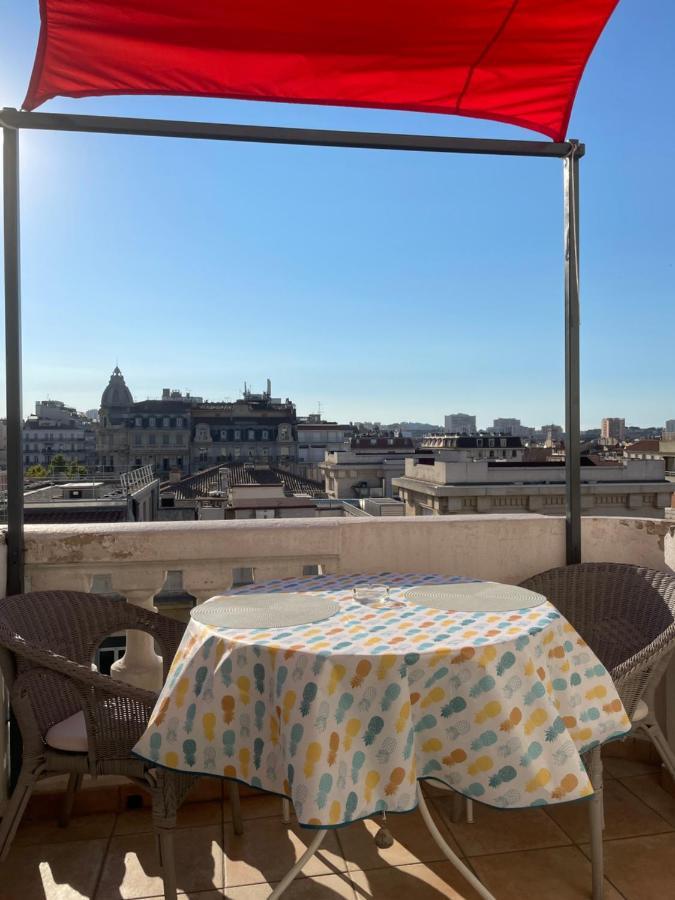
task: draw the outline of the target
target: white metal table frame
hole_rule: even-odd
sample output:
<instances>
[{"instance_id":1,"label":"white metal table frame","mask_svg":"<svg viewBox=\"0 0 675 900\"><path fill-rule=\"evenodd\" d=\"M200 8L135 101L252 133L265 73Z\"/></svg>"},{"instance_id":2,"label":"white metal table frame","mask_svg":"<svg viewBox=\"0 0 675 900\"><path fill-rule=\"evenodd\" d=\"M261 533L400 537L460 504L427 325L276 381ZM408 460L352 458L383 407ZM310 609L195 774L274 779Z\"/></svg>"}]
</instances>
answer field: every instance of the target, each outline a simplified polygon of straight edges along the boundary
<instances>
[{"instance_id":1,"label":"white metal table frame","mask_svg":"<svg viewBox=\"0 0 675 900\"><path fill-rule=\"evenodd\" d=\"M445 840L435 823L424 798L419 780L417 790L417 800L419 809L425 824L434 841L445 856L464 878L476 891L483 900L497 900L482 883L454 852ZM269 896L269 900L277 900L290 885L298 874L319 849L330 829L319 829L305 852L289 870ZM288 814L288 801L284 801L284 821Z\"/></svg>"}]
</instances>

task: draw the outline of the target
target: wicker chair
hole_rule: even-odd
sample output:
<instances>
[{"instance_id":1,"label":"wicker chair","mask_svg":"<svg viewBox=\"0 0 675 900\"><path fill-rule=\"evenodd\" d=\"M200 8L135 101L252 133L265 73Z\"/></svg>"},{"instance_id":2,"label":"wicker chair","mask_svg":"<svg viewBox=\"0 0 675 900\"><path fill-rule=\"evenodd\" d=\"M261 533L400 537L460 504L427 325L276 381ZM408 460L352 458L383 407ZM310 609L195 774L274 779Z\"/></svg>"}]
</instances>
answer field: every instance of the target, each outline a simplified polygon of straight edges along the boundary
<instances>
[{"instance_id":1,"label":"wicker chair","mask_svg":"<svg viewBox=\"0 0 675 900\"><path fill-rule=\"evenodd\" d=\"M643 731L651 739L670 773L675 778L675 757L654 715L654 694L675 650L675 576L641 567L612 563L580 563L547 571L525 581L521 586L545 595L573 625L610 673L635 731ZM603 896L603 852L602 831L604 826L602 760L599 746L588 754L589 775L594 791L589 807L593 887L593 899L598 900Z\"/></svg>"},{"instance_id":2,"label":"wicker chair","mask_svg":"<svg viewBox=\"0 0 675 900\"><path fill-rule=\"evenodd\" d=\"M43 776L66 773L70 775L59 823L67 825L83 775L120 774L140 784L151 793L153 821L167 900L176 898L176 886L173 835L178 807L199 777L159 768L132 755L131 750L144 731L157 698L155 694L99 674L91 665L96 651L105 637L122 630L140 630L153 636L163 654L165 678L185 628L174 620L129 604L124 599L67 591L52 591L11 596L0 602L0 664L23 742L23 757L20 776L0 826L0 860L7 855L35 784ZM241 832L237 786L232 783L230 796L233 806L235 830Z\"/></svg>"},{"instance_id":3,"label":"wicker chair","mask_svg":"<svg viewBox=\"0 0 675 900\"><path fill-rule=\"evenodd\" d=\"M551 570L528 579L522 586L544 594L571 623L586 641L610 673L635 731L642 731L652 740L670 774L675 778L675 757L654 715L654 700L655 692L675 649L675 576L636 566L611 563L583 563Z\"/></svg>"}]
</instances>

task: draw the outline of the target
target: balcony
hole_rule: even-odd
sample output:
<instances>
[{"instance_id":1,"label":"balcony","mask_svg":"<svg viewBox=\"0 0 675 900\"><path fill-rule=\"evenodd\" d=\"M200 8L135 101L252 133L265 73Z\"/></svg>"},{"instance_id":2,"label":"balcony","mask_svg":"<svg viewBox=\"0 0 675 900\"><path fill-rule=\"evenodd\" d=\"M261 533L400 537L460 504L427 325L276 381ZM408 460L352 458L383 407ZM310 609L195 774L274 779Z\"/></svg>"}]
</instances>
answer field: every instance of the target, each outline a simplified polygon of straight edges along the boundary
<instances>
[{"instance_id":1,"label":"balcony","mask_svg":"<svg viewBox=\"0 0 675 900\"><path fill-rule=\"evenodd\" d=\"M118 592L146 608L188 594L200 602L237 584L302 574L404 571L430 571L517 583L530 575L565 562L565 521L557 516L485 516L364 518L64 526L29 526L26 530L26 588L36 590L64 588ZM77 797L76 815L68 829L58 829L54 822L59 786L46 781L32 802L9 858L0 868L0 899L148 898L162 895L145 798L129 782L101 779L87 784ZM475 825L452 822L447 796L429 788L434 814L446 839L500 900L523 897L524 871L533 897L583 898L591 895L584 805L505 812L478 806ZM221 782L205 778L180 814L177 865L179 891L189 898L251 900L265 897L310 839L305 832L282 824L279 800L249 792L243 799L245 835L235 837ZM606 800L606 897L645 900L669 896L672 891L672 860L675 849L675 797L646 745L630 742L608 748ZM369 821L338 830L286 895L290 898L389 898L406 891L418 898L472 898L476 896L442 857L413 814L388 819L396 841L390 850L378 850L367 835L375 829ZM583 559L633 563L675 571L675 520L588 517L583 520ZM134 683L157 688L161 663L151 642L141 635L130 635L124 657L115 664L116 675ZM663 720L671 741L675 738L674 676L667 676L662 699Z\"/></svg>"}]
</instances>

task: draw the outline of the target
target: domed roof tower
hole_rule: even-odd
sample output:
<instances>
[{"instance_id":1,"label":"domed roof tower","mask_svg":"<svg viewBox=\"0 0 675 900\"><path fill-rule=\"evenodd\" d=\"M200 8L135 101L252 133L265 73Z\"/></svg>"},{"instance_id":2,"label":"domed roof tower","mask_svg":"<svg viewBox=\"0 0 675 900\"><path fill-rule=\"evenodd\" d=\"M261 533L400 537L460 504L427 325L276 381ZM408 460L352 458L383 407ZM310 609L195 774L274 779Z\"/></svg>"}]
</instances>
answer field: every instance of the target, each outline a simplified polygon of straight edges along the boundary
<instances>
[{"instance_id":1,"label":"domed roof tower","mask_svg":"<svg viewBox=\"0 0 675 900\"><path fill-rule=\"evenodd\" d=\"M133 398L131 393L118 366L116 366L111 376L108 384L102 395L101 402L101 420L107 419L111 421L122 414L128 411L133 403Z\"/></svg>"}]
</instances>

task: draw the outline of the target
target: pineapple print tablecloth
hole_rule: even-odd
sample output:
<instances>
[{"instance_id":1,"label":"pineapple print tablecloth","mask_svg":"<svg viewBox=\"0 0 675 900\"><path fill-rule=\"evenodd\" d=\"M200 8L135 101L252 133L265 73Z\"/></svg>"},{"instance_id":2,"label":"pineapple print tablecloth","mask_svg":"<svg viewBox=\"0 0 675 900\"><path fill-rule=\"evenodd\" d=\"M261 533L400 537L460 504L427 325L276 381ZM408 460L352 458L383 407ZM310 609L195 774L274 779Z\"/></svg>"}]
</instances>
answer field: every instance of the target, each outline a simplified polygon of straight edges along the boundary
<instances>
[{"instance_id":1,"label":"pineapple print tablecloth","mask_svg":"<svg viewBox=\"0 0 675 900\"><path fill-rule=\"evenodd\" d=\"M386 575L371 576L329 576L270 582L240 591L313 591L341 601L341 611L327 621L284 629L223 629L190 622L146 731L134 750L140 755L172 769L221 775L291 798L300 824L316 826L338 825L381 811L404 812L416 806L416 779L433 777L467 796L497 807L522 807L571 800L592 793L580 753L626 732L630 724L607 671L572 627L550 603L507 613L450 613L409 604L395 609L368 609L353 601L353 585L368 582L390 585L392 598L414 585L462 580L430 575Z\"/></svg>"}]
</instances>

